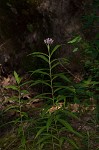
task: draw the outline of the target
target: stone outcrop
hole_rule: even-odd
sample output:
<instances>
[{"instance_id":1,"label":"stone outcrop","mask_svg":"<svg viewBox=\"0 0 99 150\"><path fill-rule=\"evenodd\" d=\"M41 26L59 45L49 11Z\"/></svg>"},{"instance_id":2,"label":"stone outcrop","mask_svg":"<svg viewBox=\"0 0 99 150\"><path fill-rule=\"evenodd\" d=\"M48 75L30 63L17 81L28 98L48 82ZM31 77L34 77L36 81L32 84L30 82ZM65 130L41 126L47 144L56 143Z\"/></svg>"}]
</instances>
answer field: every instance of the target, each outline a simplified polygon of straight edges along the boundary
<instances>
[{"instance_id":1,"label":"stone outcrop","mask_svg":"<svg viewBox=\"0 0 99 150\"><path fill-rule=\"evenodd\" d=\"M43 45L43 40L48 37L52 37L54 40L56 44L62 44L66 44L62 49L61 53L58 53L59 57L72 55L71 54L71 47L68 45L66 43L74 36L72 35L77 35L82 34L81 29L81 17L82 13L84 10L84 6L87 2L84 0L79 0L81 1L75 0L38 0L38 4L37 1L25 1L19 2L19 0L15 1L15 5L12 0L11 3L6 3L7 10L8 12L0 17L0 21L2 22L2 19L8 20L8 26L6 25L8 30L5 32L9 32L9 37L7 34L7 36L10 40L15 38L16 42L16 48L18 45L18 50L15 50L12 48L14 52L12 52L12 56L10 54L9 49L5 51L1 50L0 51L0 57L4 55L5 56L4 52L7 54L8 61L12 61L11 57L15 57L16 58L12 60L15 61L10 63L16 64L25 54L25 56L30 53L32 49L38 49L36 50L42 49ZM88 0L87 3L88 3L93 0ZM5 39L6 38L2 39L5 40ZM11 32L12 29L12 34ZM11 34L11 38L10 37Z\"/></svg>"}]
</instances>

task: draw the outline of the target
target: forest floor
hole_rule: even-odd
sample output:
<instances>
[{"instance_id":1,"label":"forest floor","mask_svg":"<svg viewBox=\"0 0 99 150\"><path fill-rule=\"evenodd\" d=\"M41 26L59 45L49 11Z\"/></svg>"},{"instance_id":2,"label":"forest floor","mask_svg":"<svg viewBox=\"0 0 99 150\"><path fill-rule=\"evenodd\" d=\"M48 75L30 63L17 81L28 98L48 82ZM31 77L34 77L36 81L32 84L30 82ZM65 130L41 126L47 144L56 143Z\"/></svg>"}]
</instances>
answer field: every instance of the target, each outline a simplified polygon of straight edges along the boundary
<instances>
[{"instance_id":1,"label":"forest floor","mask_svg":"<svg viewBox=\"0 0 99 150\"><path fill-rule=\"evenodd\" d=\"M17 113L15 109L13 109L17 104L18 106L17 102L14 101L12 97L16 95L16 92L10 89L6 89L5 86L11 85L15 85L16 82L13 76L14 75L9 75L7 78L3 77L0 78L0 150L21 150L19 146L20 141L17 132L17 125L13 125L13 121L17 121L18 115L18 111ZM71 137L79 144L81 148L78 150L99 150L99 123L98 125L96 121L95 110L95 104L93 103L94 104L87 106L82 105L84 104L69 103L68 104L66 107L69 111L76 113L79 119L78 120L72 119L70 121L71 124L74 129L79 132L84 133L85 137L82 139L75 137L71 134L67 135L70 137ZM44 108L45 102L38 99L36 99L32 101L33 97L36 93L25 85L24 88L29 90L29 94L24 95L24 97L22 97L23 101L22 110L23 111L29 115L27 116L31 119L36 119L39 115L40 111ZM30 146L34 137L34 135L30 129L30 132L26 133L28 134L27 145L27 150L35 150ZM62 107L62 103L60 103L59 102L58 107L54 106L51 107L49 111L51 112L56 111L56 110L61 108ZM65 142L63 148L63 150L73 150L73 148L69 144ZM24 128L26 128L30 125L28 121L24 124ZM24 80L25 81L27 77L25 75Z\"/></svg>"}]
</instances>

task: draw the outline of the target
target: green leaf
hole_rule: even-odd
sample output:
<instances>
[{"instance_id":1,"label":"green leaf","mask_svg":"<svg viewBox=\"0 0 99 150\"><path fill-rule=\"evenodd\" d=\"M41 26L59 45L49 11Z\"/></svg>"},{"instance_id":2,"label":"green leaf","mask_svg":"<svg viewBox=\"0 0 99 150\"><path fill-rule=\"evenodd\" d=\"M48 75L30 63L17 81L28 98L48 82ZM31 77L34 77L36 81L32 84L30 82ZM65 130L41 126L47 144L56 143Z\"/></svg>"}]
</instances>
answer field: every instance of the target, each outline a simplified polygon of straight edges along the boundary
<instances>
[{"instance_id":1,"label":"green leaf","mask_svg":"<svg viewBox=\"0 0 99 150\"><path fill-rule=\"evenodd\" d=\"M13 85L9 85L4 88L15 90L18 91L18 86Z\"/></svg>"},{"instance_id":2,"label":"green leaf","mask_svg":"<svg viewBox=\"0 0 99 150\"><path fill-rule=\"evenodd\" d=\"M34 52L28 55L42 55L48 57L50 57L46 54L41 52Z\"/></svg>"},{"instance_id":3,"label":"green leaf","mask_svg":"<svg viewBox=\"0 0 99 150\"><path fill-rule=\"evenodd\" d=\"M83 87L89 87L92 83L92 77L89 77L88 80L84 80L82 84L80 85Z\"/></svg>"},{"instance_id":4,"label":"green leaf","mask_svg":"<svg viewBox=\"0 0 99 150\"><path fill-rule=\"evenodd\" d=\"M30 93L26 90L21 90L21 94L28 94Z\"/></svg>"},{"instance_id":5,"label":"green leaf","mask_svg":"<svg viewBox=\"0 0 99 150\"><path fill-rule=\"evenodd\" d=\"M48 58L49 56L47 54L39 52L35 52L30 55L33 55L37 57L39 57L48 63L49 63L49 59Z\"/></svg>"},{"instance_id":6,"label":"green leaf","mask_svg":"<svg viewBox=\"0 0 99 150\"><path fill-rule=\"evenodd\" d=\"M64 111L66 114L68 116L79 120L79 118L72 112L65 110Z\"/></svg>"},{"instance_id":7,"label":"green leaf","mask_svg":"<svg viewBox=\"0 0 99 150\"><path fill-rule=\"evenodd\" d=\"M31 85L29 84L33 82L33 80L29 81L26 82L21 84L20 87L21 87L28 84Z\"/></svg>"},{"instance_id":8,"label":"green leaf","mask_svg":"<svg viewBox=\"0 0 99 150\"><path fill-rule=\"evenodd\" d=\"M20 118L17 118L14 122L15 125L20 122Z\"/></svg>"},{"instance_id":9,"label":"green leaf","mask_svg":"<svg viewBox=\"0 0 99 150\"><path fill-rule=\"evenodd\" d=\"M63 73L57 73L59 74L54 74L52 80L53 80L61 76Z\"/></svg>"},{"instance_id":10,"label":"green leaf","mask_svg":"<svg viewBox=\"0 0 99 150\"><path fill-rule=\"evenodd\" d=\"M42 119L43 118L47 116L48 119L48 115L50 115L48 112L50 108L50 106L46 106L43 110L41 114Z\"/></svg>"},{"instance_id":11,"label":"green leaf","mask_svg":"<svg viewBox=\"0 0 99 150\"><path fill-rule=\"evenodd\" d=\"M82 38L79 36L76 37L72 40L68 42L69 44L78 43L80 42Z\"/></svg>"},{"instance_id":12,"label":"green leaf","mask_svg":"<svg viewBox=\"0 0 99 150\"><path fill-rule=\"evenodd\" d=\"M79 148L73 140L69 138L67 138L67 140L74 148L79 149Z\"/></svg>"},{"instance_id":13,"label":"green leaf","mask_svg":"<svg viewBox=\"0 0 99 150\"><path fill-rule=\"evenodd\" d=\"M37 57L39 57L45 61L45 62L49 63L49 62L48 58L42 55L37 55Z\"/></svg>"},{"instance_id":14,"label":"green leaf","mask_svg":"<svg viewBox=\"0 0 99 150\"><path fill-rule=\"evenodd\" d=\"M58 139L57 134L56 137L53 133L52 136L52 137L58 141L59 141L59 137Z\"/></svg>"},{"instance_id":15,"label":"green leaf","mask_svg":"<svg viewBox=\"0 0 99 150\"><path fill-rule=\"evenodd\" d=\"M16 121L11 121L6 123L5 123L1 125L0 124L0 128L6 126L6 125L14 123Z\"/></svg>"},{"instance_id":16,"label":"green leaf","mask_svg":"<svg viewBox=\"0 0 99 150\"><path fill-rule=\"evenodd\" d=\"M37 143L38 144L42 143L43 141L43 143L47 143L47 141L47 140L51 138L51 137L50 133L49 135L45 136L44 137L39 139ZM45 142L45 141L46 141L46 142Z\"/></svg>"},{"instance_id":17,"label":"green leaf","mask_svg":"<svg viewBox=\"0 0 99 150\"><path fill-rule=\"evenodd\" d=\"M57 87L55 91L54 89L54 93L60 90L65 89L74 93L76 92L74 87L72 86L68 87L66 86L62 86L58 85L60 86L55 86L53 87Z\"/></svg>"},{"instance_id":18,"label":"green leaf","mask_svg":"<svg viewBox=\"0 0 99 150\"><path fill-rule=\"evenodd\" d=\"M58 62L56 63L53 65L52 65L51 69L52 69L59 65L61 63Z\"/></svg>"},{"instance_id":19,"label":"green leaf","mask_svg":"<svg viewBox=\"0 0 99 150\"><path fill-rule=\"evenodd\" d=\"M83 138L83 137L79 132L75 131L73 133L81 138Z\"/></svg>"},{"instance_id":20,"label":"green leaf","mask_svg":"<svg viewBox=\"0 0 99 150\"><path fill-rule=\"evenodd\" d=\"M55 51L60 47L62 46L60 45L56 45L53 50L52 49L51 56L52 56Z\"/></svg>"},{"instance_id":21,"label":"green leaf","mask_svg":"<svg viewBox=\"0 0 99 150\"><path fill-rule=\"evenodd\" d=\"M53 116L49 117L46 124L47 129L47 133L51 125L52 121L52 117Z\"/></svg>"},{"instance_id":22,"label":"green leaf","mask_svg":"<svg viewBox=\"0 0 99 150\"><path fill-rule=\"evenodd\" d=\"M58 119L58 120L62 125L66 127L69 132L73 132L74 134L74 131L70 124L66 121L62 119Z\"/></svg>"},{"instance_id":23,"label":"green leaf","mask_svg":"<svg viewBox=\"0 0 99 150\"><path fill-rule=\"evenodd\" d=\"M28 114L25 112L21 112L22 116L23 117L24 117L28 118Z\"/></svg>"},{"instance_id":24,"label":"green leaf","mask_svg":"<svg viewBox=\"0 0 99 150\"><path fill-rule=\"evenodd\" d=\"M22 126L19 126L18 131L18 135L20 135L21 134L23 130Z\"/></svg>"},{"instance_id":25,"label":"green leaf","mask_svg":"<svg viewBox=\"0 0 99 150\"><path fill-rule=\"evenodd\" d=\"M61 137L59 140L59 144L62 146L64 142L64 137Z\"/></svg>"},{"instance_id":26,"label":"green leaf","mask_svg":"<svg viewBox=\"0 0 99 150\"><path fill-rule=\"evenodd\" d=\"M37 133L35 137L35 140L43 131L44 133L44 131L46 128L46 126L43 126Z\"/></svg>"},{"instance_id":27,"label":"green leaf","mask_svg":"<svg viewBox=\"0 0 99 150\"><path fill-rule=\"evenodd\" d=\"M49 76L49 74L47 72L43 71L45 69L38 69L34 71L30 71L33 73L31 75L39 73L40 74L46 75Z\"/></svg>"},{"instance_id":28,"label":"green leaf","mask_svg":"<svg viewBox=\"0 0 99 150\"><path fill-rule=\"evenodd\" d=\"M18 84L20 84L21 80L21 79L16 72L15 70L14 72L14 76L17 83Z\"/></svg>"},{"instance_id":29,"label":"green leaf","mask_svg":"<svg viewBox=\"0 0 99 150\"><path fill-rule=\"evenodd\" d=\"M66 99L66 96L62 95L58 95L57 97L57 101L55 102L58 102L62 100Z\"/></svg>"},{"instance_id":30,"label":"green leaf","mask_svg":"<svg viewBox=\"0 0 99 150\"><path fill-rule=\"evenodd\" d=\"M41 145L40 143L40 150L42 150L45 144L46 143L42 143Z\"/></svg>"},{"instance_id":31,"label":"green leaf","mask_svg":"<svg viewBox=\"0 0 99 150\"><path fill-rule=\"evenodd\" d=\"M53 75L52 80L52 81L59 77L58 75Z\"/></svg>"},{"instance_id":32,"label":"green leaf","mask_svg":"<svg viewBox=\"0 0 99 150\"><path fill-rule=\"evenodd\" d=\"M61 74L59 74L59 77L68 82L72 82L65 76L67 75Z\"/></svg>"},{"instance_id":33,"label":"green leaf","mask_svg":"<svg viewBox=\"0 0 99 150\"><path fill-rule=\"evenodd\" d=\"M8 108L3 111L6 112L9 110L14 109L16 112L16 108L20 108L17 106L9 106Z\"/></svg>"},{"instance_id":34,"label":"green leaf","mask_svg":"<svg viewBox=\"0 0 99 150\"><path fill-rule=\"evenodd\" d=\"M75 52L79 51L78 50L78 48L76 48L72 51Z\"/></svg>"},{"instance_id":35,"label":"green leaf","mask_svg":"<svg viewBox=\"0 0 99 150\"><path fill-rule=\"evenodd\" d=\"M58 61L58 59L55 59L51 60L51 65L56 62Z\"/></svg>"},{"instance_id":36,"label":"green leaf","mask_svg":"<svg viewBox=\"0 0 99 150\"><path fill-rule=\"evenodd\" d=\"M66 58L58 58L58 61L61 63L59 64L63 66L64 64L68 64L69 62L70 61Z\"/></svg>"},{"instance_id":37,"label":"green leaf","mask_svg":"<svg viewBox=\"0 0 99 150\"><path fill-rule=\"evenodd\" d=\"M47 82L49 81L38 80L36 81L35 81L29 86L33 86L39 84L43 84L48 86L51 87L51 85Z\"/></svg>"},{"instance_id":38,"label":"green leaf","mask_svg":"<svg viewBox=\"0 0 99 150\"><path fill-rule=\"evenodd\" d=\"M23 148L25 147L26 143L26 141L25 136L22 136L21 139L21 144Z\"/></svg>"},{"instance_id":39,"label":"green leaf","mask_svg":"<svg viewBox=\"0 0 99 150\"><path fill-rule=\"evenodd\" d=\"M54 94L60 90L64 89L62 88L64 87L58 87L60 88L56 88L54 91Z\"/></svg>"},{"instance_id":40,"label":"green leaf","mask_svg":"<svg viewBox=\"0 0 99 150\"><path fill-rule=\"evenodd\" d=\"M33 97L30 101L30 102L36 99L44 99L42 100L49 98L50 100L49 95L51 95L51 93L41 93L43 94L39 94Z\"/></svg>"},{"instance_id":41,"label":"green leaf","mask_svg":"<svg viewBox=\"0 0 99 150\"><path fill-rule=\"evenodd\" d=\"M13 102L13 101L18 102L19 100L18 96L13 96L10 98L7 99L9 100Z\"/></svg>"}]
</instances>

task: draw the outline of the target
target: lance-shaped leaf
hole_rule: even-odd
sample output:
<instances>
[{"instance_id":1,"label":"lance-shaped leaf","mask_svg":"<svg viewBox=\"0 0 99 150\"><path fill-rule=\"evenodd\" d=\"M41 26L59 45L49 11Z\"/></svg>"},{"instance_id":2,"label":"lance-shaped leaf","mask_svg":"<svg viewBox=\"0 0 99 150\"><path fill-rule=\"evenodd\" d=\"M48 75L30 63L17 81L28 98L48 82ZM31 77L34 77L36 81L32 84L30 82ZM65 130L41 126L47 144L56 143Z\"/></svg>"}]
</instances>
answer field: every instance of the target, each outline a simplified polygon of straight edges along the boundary
<instances>
[{"instance_id":1,"label":"lance-shaped leaf","mask_svg":"<svg viewBox=\"0 0 99 150\"><path fill-rule=\"evenodd\" d=\"M42 59L48 63L49 63L49 60L46 56L42 55L35 55L38 57Z\"/></svg>"},{"instance_id":2,"label":"lance-shaped leaf","mask_svg":"<svg viewBox=\"0 0 99 150\"><path fill-rule=\"evenodd\" d=\"M52 56L55 51L60 47L62 46L60 45L56 45L53 50L52 49L51 56Z\"/></svg>"},{"instance_id":3,"label":"lance-shaped leaf","mask_svg":"<svg viewBox=\"0 0 99 150\"><path fill-rule=\"evenodd\" d=\"M52 78L52 80L53 80L60 77L61 75L62 74L64 73L58 73L59 74L54 74Z\"/></svg>"},{"instance_id":4,"label":"lance-shaped leaf","mask_svg":"<svg viewBox=\"0 0 99 150\"><path fill-rule=\"evenodd\" d=\"M5 88L14 90L18 91L18 87L13 85L8 85L10 86L6 86Z\"/></svg>"},{"instance_id":5,"label":"lance-shaped leaf","mask_svg":"<svg viewBox=\"0 0 99 150\"><path fill-rule=\"evenodd\" d=\"M48 118L46 125L47 129L47 133L48 132L53 120L53 117L52 116Z\"/></svg>"},{"instance_id":6,"label":"lance-shaped leaf","mask_svg":"<svg viewBox=\"0 0 99 150\"><path fill-rule=\"evenodd\" d=\"M49 142L44 142L49 140L47 139L51 139L51 134L48 134L44 136L38 140L37 144L45 143L44 144Z\"/></svg>"},{"instance_id":7,"label":"lance-shaped leaf","mask_svg":"<svg viewBox=\"0 0 99 150\"><path fill-rule=\"evenodd\" d=\"M59 121L65 128L66 126L66 128L69 132L73 132L74 134L74 131L71 125L66 121L62 119L58 119L58 123Z\"/></svg>"},{"instance_id":8,"label":"lance-shaped leaf","mask_svg":"<svg viewBox=\"0 0 99 150\"><path fill-rule=\"evenodd\" d=\"M9 107L5 110L3 111L6 112L9 110L14 109L14 110L18 109L18 106L11 106Z\"/></svg>"},{"instance_id":9,"label":"lance-shaped leaf","mask_svg":"<svg viewBox=\"0 0 99 150\"><path fill-rule=\"evenodd\" d=\"M73 133L78 136L82 138L83 136L78 132L74 130L70 124L66 121L62 119L58 119L58 120L68 131Z\"/></svg>"},{"instance_id":10,"label":"lance-shaped leaf","mask_svg":"<svg viewBox=\"0 0 99 150\"><path fill-rule=\"evenodd\" d=\"M51 60L51 65L56 62L58 61L58 59L55 59Z\"/></svg>"},{"instance_id":11,"label":"lance-shaped leaf","mask_svg":"<svg viewBox=\"0 0 99 150\"><path fill-rule=\"evenodd\" d=\"M48 69L44 71L43 70L45 69L38 69L34 71L31 71L32 74L30 75L36 74L36 73L49 76L49 72L48 74L47 71Z\"/></svg>"},{"instance_id":12,"label":"lance-shaped leaf","mask_svg":"<svg viewBox=\"0 0 99 150\"><path fill-rule=\"evenodd\" d=\"M26 140L25 136L22 136L21 140L21 144L23 148L24 148L26 144Z\"/></svg>"},{"instance_id":13,"label":"lance-shaped leaf","mask_svg":"<svg viewBox=\"0 0 99 150\"><path fill-rule=\"evenodd\" d=\"M48 86L51 87L51 86L48 82L48 81L41 80L37 80L33 82L30 86L33 86L39 84L43 84Z\"/></svg>"},{"instance_id":14,"label":"lance-shaped leaf","mask_svg":"<svg viewBox=\"0 0 99 150\"><path fill-rule=\"evenodd\" d=\"M35 99L44 99L42 100L47 99L53 100L49 97L51 94L52 93L41 93L43 94L39 94L35 96L31 99L30 98L30 102L33 101L35 101Z\"/></svg>"},{"instance_id":15,"label":"lance-shaped leaf","mask_svg":"<svg viewBox=\"0 0 99 150\"><path fill-rule=\"evenodd\" d=\"M56 79L57 78L59 77L56 75L54 76L52 76L52 81Z\"/></svg>"},{"instance_id":16,"label":"lance-shaped leaf","mask_svg":"<svg viewBox=\"0 0 99 150\"><path fill-rule=\"evenodd\" d=\"M79 148L75 142L75 141L69 138L66 138L66 142L67 141L75 148L77 149L75 150L79 150Z\"/></svg>"},{"instance_id":17,"label":"lance-shaped leaf","mask_svg":"<svg viewBox=\"0 0 99 150\"><path fill-rule=\"evenodd\" d=\"M82 38L79 36L76 37L72 40L67 43L73 44L74 43L79 43L80 42Z\"/></svg>"},{"instance_id":18,"label":"lance-shaped leaf","mask_svg":"<svg viewBox=\"0 0 99 150\"><path fill-rule=\"evenodd\" d=\"M62 110L66 115L72 118L74 118L78 120L80 119L72 112L67 110Z\"/></svg>"},{"instance_id":19,"label":"lance-shaped leaf","mask_svg":"<svg viewBox=\"0 0 99 150\"><path fill-rule=\"evenodd\" d=\"M21 87L28 84L31 85L29 84L33 82L33 80L31 80L26 82L25 82L20 85L20 87Z\"/></svg>"},{"instance_id":20,"label":"lance-shaped leaf","mask_svg":"<svg viewBox=\"0 0 99 150\"><path fill-rule=\"evenodd\" d=\"M62 146L65 140L64 137L60 137L59 142L60 145Z\"/></svg>"},{"instance_id":21,"label":"lance-shaped leaf","mask_svg":"<svg viewBox=\"0 0 99 150\"><path fill-rule=\"evenodd\" d=\"M76 92L74 87L70 86L71 87L63 86L55 86L53 87L57 87L55 91L54 89L54 93L55 93L60 90L65 89L74 93Z\"/></svg>"},{"instance_id":22,"label":"lance-shaped leaf","mask_svg":"<svg viewBox=\"0 0 99 150\"><path fill-rule=\"evenodd\" d=\"M71 82L66 76L67 75L61 74L59 74L59 77L63 79L64 81Z\"/></svg>"},{"instance_id":23,"label":"lance-shaped leaf","mask_svg":"<svg viewBox=\"0 0 99 150\"><path fill-rule=\"evenodd\" d=\"M15 70L14 72L14 76L17 83L18 84L20 84L21 80L22 80L18 75Z\"/></svg>"},{"instance_id":24,"label":"lance-shaped leaf","mask_svg":"<svg viewBox=\"0 0 99 150\"><path fill-rule=\"evenodd\" d=\"M30 93L26 90L21 90L21 94L28 94Z\"/></svg>"},{"instance_id":25,"label":"lance-shaped leaf","mask_svg":"<svg viewBox=\"0 0 99 150\"><path fill-rule=\"evenodd\" d=\"M37 133L35 137L36 138L43 132L45 131L46 127L47 126L43 126Z\"/></svg>"},{"instance_id":26,"label":"lance-shaped leaf","mask_svg":"<svg viewBox=\"0 0 99 150\"><path fill-rule=\"evenodd\" d=\"M59 141L59 139L56 134L56 137L54 134L52 135L53 139L54 139L58 141ZM56 142L55 145L59 146Z\"/></svg>"},{"instance_id":27,"label":"lance-shaped leaf","mask_svg":"<svg viewBox=\"0 0 99 150\"><path fill-rule=\"evenodd\" d=\"M41 52L34 52L28 55L42 55L48 57L50 57L46 54Z\"/></svg>"},{"instance_id":28,"label":"lance-shaped leaf","mask_svg":"<svg viewBox=\"0 0 99 150\"><path fill-rule=\"evenodd\" d=\"M56 63L53 65L52 65L51 69L53 69L59 65L61 63L58 62Z\"/></svg>"},{"instance_id":29,"label":"lance-shaped leaf","mask_svg":"<svg viewBox=\"0 0 99 150\"><path fill-rule=\"evenodd\" d=\"M76 48L72 51L75 52L79 51L78 50L78 48Z\"/></svg>"}]
</instances>

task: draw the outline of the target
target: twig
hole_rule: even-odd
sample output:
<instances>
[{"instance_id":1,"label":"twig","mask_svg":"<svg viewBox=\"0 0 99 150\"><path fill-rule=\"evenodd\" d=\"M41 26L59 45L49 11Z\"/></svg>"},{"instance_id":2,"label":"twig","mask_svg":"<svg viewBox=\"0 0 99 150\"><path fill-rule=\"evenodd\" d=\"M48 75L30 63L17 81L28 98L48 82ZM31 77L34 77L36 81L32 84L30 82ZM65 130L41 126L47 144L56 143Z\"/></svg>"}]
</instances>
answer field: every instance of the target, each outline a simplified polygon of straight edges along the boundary
<instances>
[{"instance_id":1,"label":"twig","mask_svg":"<svg viewBox=\"0 0 99 150\"><path fill-rule=\"evenodd\" d=\"M12 39L8 39L8 40L0 45L0 49L10 41Z\"/></svg>"},{"instance_id":2,"label":"twig","mask_svg":"<svg viewBox=\"0 0 99 150\"><path fill-rule=\"evenodd\" d=\"M69 70L65 67L64 66L61 61L61 58L58 59L60 64L69 74L75 78L75 77L70 70Z\"/></svg>"}]
</instances>

